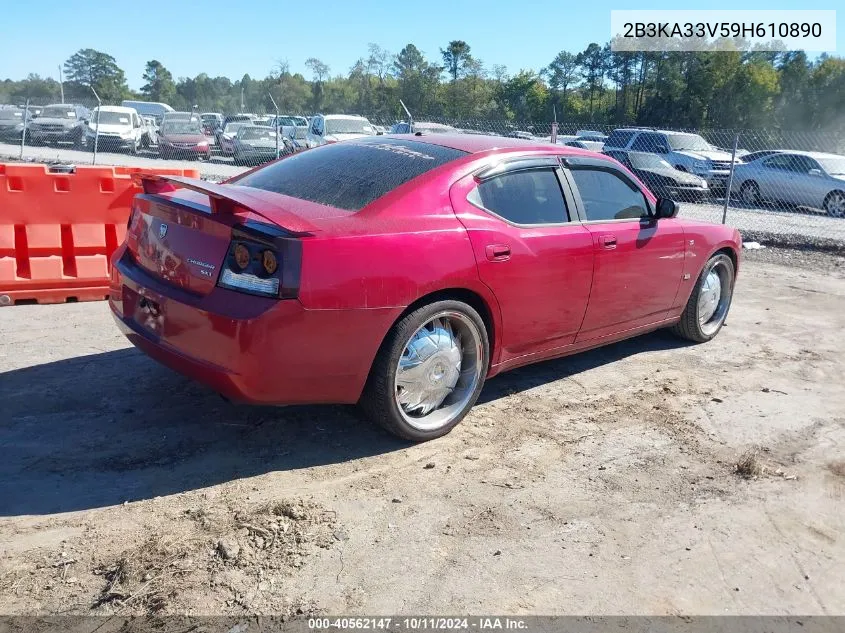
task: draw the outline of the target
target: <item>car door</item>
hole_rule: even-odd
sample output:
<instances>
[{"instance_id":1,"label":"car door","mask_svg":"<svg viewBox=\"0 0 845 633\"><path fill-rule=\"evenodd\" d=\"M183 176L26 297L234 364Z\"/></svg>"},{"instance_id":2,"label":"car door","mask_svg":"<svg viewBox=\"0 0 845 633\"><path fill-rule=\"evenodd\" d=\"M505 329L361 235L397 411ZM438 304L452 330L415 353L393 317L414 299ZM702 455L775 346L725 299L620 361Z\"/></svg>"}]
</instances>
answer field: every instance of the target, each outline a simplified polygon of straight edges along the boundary
<instances>
[{"instance_id":1,"label":"car door","mask_svg":"<svg viewBox=\"0 0 845 633\"><path fill-rule=\"evenodd\" d=\"M766 200L789 202L794 202L793 184L794 174L793 168L794 158L792 154L778 154L763 161L756 178L759 188L761 197Z\"/></svg>"},{"instance_id":2,"label":"car door","mask_svg":"<svg viewBox=\"0 0 845 633\"><path fill-rule=\"evenodd\" d=\"M586 311L592 279L594 251L590 233L578 220L571 193L561 186L561 170L555 156L541 159L515 160L463 178L453 185L450 194L454 210L466 229L476 258L480 278L494 293L501 310L501 355L496 363L565 346L574 342Z\"/></svg>"},{"instance_id":3,"label":"car door","mask_svg":"<svg viewBox=\"0 0 845 633\"><path fill-rule=\"evenodd\" d=\"M571 187L578 212L591 235L595 254L593 280L589 303L577 341L599 338L661 321L667 316L674 303L683 272L685 247L683 226L674 218L655 221L652 217L652 205L638 185L623 171L607 160L573 157L565 159L565 175Z\"/></svg>"},{"instance_id":4,"label":"car door","mask_svg":"<svg viewBox=\"0 0 845 633\"><path fill-rule=\"evenodd\" d=\"M794 155L793 167L794 173L792 179L793 198L792 202L799 205L818 208L826 193L826 189L821 166L813 158L803 155Z\"/></svg>"}]
</instances>

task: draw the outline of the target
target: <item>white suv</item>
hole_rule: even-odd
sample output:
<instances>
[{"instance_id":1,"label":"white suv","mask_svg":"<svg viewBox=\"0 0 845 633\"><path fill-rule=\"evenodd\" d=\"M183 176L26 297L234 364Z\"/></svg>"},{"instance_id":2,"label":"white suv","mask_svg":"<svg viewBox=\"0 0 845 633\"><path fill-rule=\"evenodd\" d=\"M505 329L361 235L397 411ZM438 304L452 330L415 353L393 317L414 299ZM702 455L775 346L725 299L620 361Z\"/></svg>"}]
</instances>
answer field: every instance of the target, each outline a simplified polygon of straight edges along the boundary
<instances>
[{"instance_id":1,"label":"white suv","mask_svg":"<svg viewBox=\"0 0 845 633\"><path fill-rule=\"evenodd\" d=\"M651 153L660 155L676 169L694 174L706 180L711 191L715 190L717 194L724 193L729 175L731 163L731 153L712 146L703 138L697 134L691 133L635 128L622 128L613 131L605 142L603 150L620 149ZM743 161L738 156L733 164L740 165Z\"/></svg>"},{"instance_id":2,"label":"white suv","mask_svg":"<svg viewBox=\"0 0 845 633\"><path fill-rule=\"evenodd\" d=\"M105 149L113 151L120 149L125 149L135 154L143 144L144 138L149 132L134 108L119 106L102 106L91 111L87 126L86 133L89 143L92 148L96 136L99 147Z\"/></svg>"},{"instance_id":3,"label":"white suv","mask_svg":"<svg viewBox=\"0 0 845 633\"><path fill-rule=\"evenodd\" d=\"M367 118L355 115L343 115L339 114L325 115L319 114L312 117L306 136L306 146L310 148L325 144L363 137L377 135L376 131Z\"/></svg>"}]
</instances>

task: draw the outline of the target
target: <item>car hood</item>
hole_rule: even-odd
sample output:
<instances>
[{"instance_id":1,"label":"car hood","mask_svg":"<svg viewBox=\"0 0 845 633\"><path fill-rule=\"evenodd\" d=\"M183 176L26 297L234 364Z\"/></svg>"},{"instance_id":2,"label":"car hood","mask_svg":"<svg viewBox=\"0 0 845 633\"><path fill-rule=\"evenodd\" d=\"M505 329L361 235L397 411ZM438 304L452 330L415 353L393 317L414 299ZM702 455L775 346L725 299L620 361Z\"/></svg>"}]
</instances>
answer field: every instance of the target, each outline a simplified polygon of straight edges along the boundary
<instances>
[{"instance_id":1,"label":"car hood","mask_svg":"<svg viewBox=\"0 0 845 633\"><path fill-rule=\"evenodd\" d=\"M49 118L39 117L32 120L33 125L46 124L59 124L69 128L73 127L79 123L79 120L75 119L53 118Z\"/></svg>"},{"instance_id":2,"label":"car hood","mask_svg":"<svg viewBox=\"0 0 845 633\"><path fill-rule=\"evenodd\" d=\"M258 149L270 149L275 150L276 146L276 142L275 139L254 139L252 140L240 141L241 145L246 145ZM284 146L283 142L280 138L279 143L280 148Z\"/></svg>"},{"instance_id":3,"label":"car hood","mask_svg":"<svg viewBox=\"0 0 845 633\"><path fill-rule=\"evenodd\" d=\"M656 167L645 169L636 170L647 176L649 174L672 179L679 184L699 185L703 183L703 179L695 175L668 167Z\"/></svg>"},{"instance_id":4,"label":"car hood","mask_svg":"<svg viewBox=\"0 0 845 633\"><path fill-rule=\"evenodd\" d=\"M118 134L131 132L133 128L129 125L113 124L105 124L101 123L99 126L99 134ZM97 125L95 121L91 121L88 125L90 132L93 133L97 131Z\"/></svg>"},{"instance_id":5,"label":"car hood","mask_svg":"<svg viewBox=\"0 0 845 633\"><path fill-rule=\"evenodd\" d=\"M340 142L342 141L366 137L373 136L365 133L345 133L343 134L328 134L324 137L326 141Z\"/></svg>"},{"instance_id":6,"label":"car hood","mask_svg":"<svg viewBox=\"0 0 845 633\"><path fill-rule=\"evenodd\" d=\"M207 142L208 138L203 134L199 133L193 134L163 134L159 133L159 138L165 142L192 143Z\"/></svg>"},{"instance_id":7,"label":"car hood","mask_svg":"<svg viewBox=\"0 0 845 633\"><path fill-rule=\"evenodd\" d=\"M673 152L696 160L709 160L726 161L730 162L731 158L731 153L720 150L676 150Z\"/></svg>"}]
</instances>

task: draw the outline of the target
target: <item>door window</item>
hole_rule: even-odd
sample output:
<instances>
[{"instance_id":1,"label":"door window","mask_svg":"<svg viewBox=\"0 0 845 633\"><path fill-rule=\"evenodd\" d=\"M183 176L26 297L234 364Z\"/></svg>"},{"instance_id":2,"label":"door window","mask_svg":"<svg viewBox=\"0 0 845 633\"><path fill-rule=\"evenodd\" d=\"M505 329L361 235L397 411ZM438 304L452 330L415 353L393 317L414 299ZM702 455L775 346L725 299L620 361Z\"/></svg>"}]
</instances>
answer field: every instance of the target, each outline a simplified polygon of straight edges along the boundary
<instances>
[{"instance_id":1,"label":"door window","mask_svg":"<svg viewBox=\"0 0 845 633\"><path fill-rule=\"evenodd\" d=\"M555 170L550 168L517 171L503 174L480 183L468 196L469 201L512 223L522 225L533 225L563 223L569 220L567 209Z\"/></svg>"},{"instance_id":2,"label":"door window","mask_svg":"<svg viewBox=\"0 0 845 633\"><path fill-rule=\"evenodd\" d=\"M668 147L668 143L663 135L654 133L641 133L634 141L631 147L632 150L653 153L658 153L658 149L664 149Z\"/></svg>"},{"instance_id":3,"label":"door window","mask_svg":"<svg viewBox=\"0 0 845 633\"><path fill-rule=\"evenodd\" d=\"M588 167L576 167L570 172L580 195L588 221L603 221L623 219L639 219L649 216L647 202L641 190L632 182L614 170Z\"/></svg>"}]
</instances>

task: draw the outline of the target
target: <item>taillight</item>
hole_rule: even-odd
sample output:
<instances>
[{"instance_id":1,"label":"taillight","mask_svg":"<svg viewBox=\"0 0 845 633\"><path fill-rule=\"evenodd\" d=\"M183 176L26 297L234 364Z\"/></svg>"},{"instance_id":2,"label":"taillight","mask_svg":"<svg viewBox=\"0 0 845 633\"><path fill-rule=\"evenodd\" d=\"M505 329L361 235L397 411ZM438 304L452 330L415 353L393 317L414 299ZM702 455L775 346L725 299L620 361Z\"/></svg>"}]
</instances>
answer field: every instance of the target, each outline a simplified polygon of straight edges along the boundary
<instances>
[{"instance_id":1,"label":"taillight","mask_svg":"<svg viewBox=\"0 0 845 633\"><path fill-rule=\"evenodd\" d=\"M275 250L264 244L237 239L231 242L218 282L219 286L252 294L276 297L280 296L281 278L281 273L279 265L279 257Z\"/></svg>"}]
</instances>

